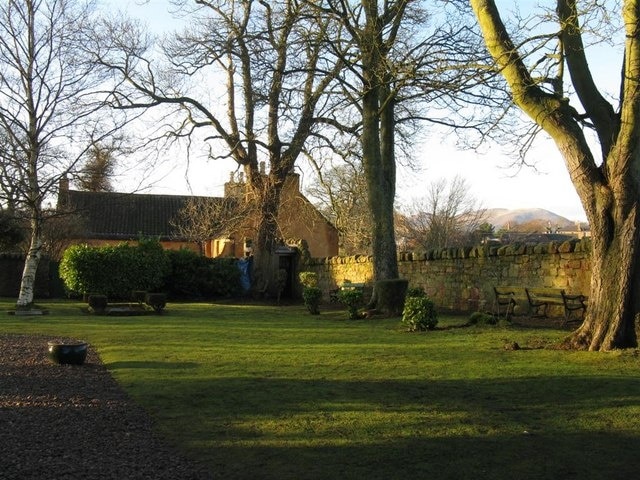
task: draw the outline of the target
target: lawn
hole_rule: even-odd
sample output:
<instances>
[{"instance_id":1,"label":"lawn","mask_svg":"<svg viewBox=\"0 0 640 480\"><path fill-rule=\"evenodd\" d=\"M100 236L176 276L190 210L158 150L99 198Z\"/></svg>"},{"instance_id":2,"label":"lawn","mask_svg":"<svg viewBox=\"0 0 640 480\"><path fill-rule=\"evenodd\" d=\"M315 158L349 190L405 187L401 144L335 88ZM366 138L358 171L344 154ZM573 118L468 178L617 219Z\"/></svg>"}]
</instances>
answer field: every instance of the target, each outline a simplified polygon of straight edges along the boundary
<instances>
[{"instance_id":1,"label":"lawn","mask_svg":"<svg viewBox=\"0 0 640 480\"><path fill-rule=\"evenodd\" d=\"M606 353L568 352L549 348L568 332L549 328L497 327L442 328L424 333L407 333L397 319L346 320L346 311L323 311L320 316L311 316L300 306L209 304L168 304L165 315L138 317L98 317L83 315L77 302L51 302L49 316L24 318L1 314L0 329L5 332L54 334L88 340L121 385L157 419L159 430L182 449L208 462L217 478L226 479L554 479L561 478L596 479L637 478L640 459L640 358L637 350ZM452 327L465 322L463 317L442 317L439 327ZM12 301L0 301L0 310L9 310ZM509 343L518 342L520 350L504 349Z\"/></svg>"}]
</instances>

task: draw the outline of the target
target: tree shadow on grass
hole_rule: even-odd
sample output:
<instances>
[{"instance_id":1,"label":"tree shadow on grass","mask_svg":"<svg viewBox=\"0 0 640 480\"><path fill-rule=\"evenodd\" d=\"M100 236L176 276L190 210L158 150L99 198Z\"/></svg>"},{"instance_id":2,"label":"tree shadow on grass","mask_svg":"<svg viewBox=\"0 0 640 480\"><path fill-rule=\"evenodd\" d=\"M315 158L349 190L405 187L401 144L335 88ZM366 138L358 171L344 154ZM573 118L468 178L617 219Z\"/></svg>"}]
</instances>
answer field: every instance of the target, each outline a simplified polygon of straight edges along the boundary
<instances>
[{"instance_id":1,"label":"tree shadow on grass","mask_svg":"<svg viewBox=\"0 0 640 480\"><path fill-rule=\"evenodd\" d=\"M240 479L401 479L418 478L457 479L552 479L563 478L600 479L635 478L640 467L640 419L637 414L640 403L640 385L632 377L558 377L550 376L521 379L350 381L280 379L276 378L230 378L192 381L175 378L170 388L183 408L180 418L181 425L188 425L180 435L180 441L213 467L219 478Z\"/></svg>"},{"instance_id":2,"label":"tree shadow on grass","mask_svg":"<svg viewBox=\"0 0 640 480\"><path fill-rule=\"evenodd\" d=\"M151 361L120 361L116 362L106 363L105 365L109 370L130 369L177 369L175 370L184 369L191 369L196 368L200 365L195 362L173 362Z\"/></svg>"}]
</instances>

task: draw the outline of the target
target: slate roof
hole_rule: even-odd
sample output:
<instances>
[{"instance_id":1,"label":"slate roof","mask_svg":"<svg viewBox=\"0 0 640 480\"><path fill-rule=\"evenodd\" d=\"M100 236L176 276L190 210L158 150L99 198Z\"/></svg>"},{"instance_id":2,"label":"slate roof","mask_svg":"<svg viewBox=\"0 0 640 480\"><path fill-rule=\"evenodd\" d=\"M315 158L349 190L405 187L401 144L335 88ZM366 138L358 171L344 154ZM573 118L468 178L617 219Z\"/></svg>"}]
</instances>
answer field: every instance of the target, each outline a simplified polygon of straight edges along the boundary
<instances>
[{"instance_id":1,"label":"slate roof","mask_svg":"<svg viewBox=\"0 0 640 480\"><path fill-rule=\"evenodd\" d=\"M63 193L67 196L58 203L82 216L85 224L87 237L95 239L112 239L123 240L136 239L141 236L159 238L163 240L184 240L177 235L170 221L175 218L188 199L198 198L191 196L144 194L135 194L108 192L93 192L69 190Z\"/></svg>"}]
</instances>

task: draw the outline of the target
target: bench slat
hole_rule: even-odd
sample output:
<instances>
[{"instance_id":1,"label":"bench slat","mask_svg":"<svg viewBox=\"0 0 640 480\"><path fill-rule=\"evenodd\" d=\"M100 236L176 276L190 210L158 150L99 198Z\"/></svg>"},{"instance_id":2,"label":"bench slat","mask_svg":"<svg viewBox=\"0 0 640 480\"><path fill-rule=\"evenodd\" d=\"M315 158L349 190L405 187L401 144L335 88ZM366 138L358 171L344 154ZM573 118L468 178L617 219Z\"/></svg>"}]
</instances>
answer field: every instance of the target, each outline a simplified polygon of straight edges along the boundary
<instances>
[{"instance_id":1,"label":"bench slat","mask_svg":"<svg viewBox=\"0 0 640 480\"><path fill-rule=\"evenodd\" d=\"M583 295L579 295L567 294L564 289L559 288L541 287L494 286L494 293L493 314L498 317L504 314L504 317L508 319L513 312L518 303L517 300L526 301L531 315L535 317L547 317L547 310L550 305L563 306L564 310L564 325L570 321L573 311L579 314L579 320L582 320L586 311L587 303L587 297Z\"/></svg>"}]
</instances>

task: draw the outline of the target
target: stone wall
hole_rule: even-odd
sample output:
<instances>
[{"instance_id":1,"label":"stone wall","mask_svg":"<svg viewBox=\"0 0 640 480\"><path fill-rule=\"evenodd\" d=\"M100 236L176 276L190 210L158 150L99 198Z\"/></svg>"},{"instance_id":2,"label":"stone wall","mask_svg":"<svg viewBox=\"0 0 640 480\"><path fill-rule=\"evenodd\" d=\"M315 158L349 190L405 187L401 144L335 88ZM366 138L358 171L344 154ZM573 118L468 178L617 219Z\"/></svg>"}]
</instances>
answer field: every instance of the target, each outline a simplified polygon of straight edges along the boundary
<instances>
[{"instance_id":1,"label":"stone wall","mask_svg":"<svg viewBox=\"0 0 640 480\"><path fill-rule=\"evenodd\" d=\"M590 263L591 244L589 239L567 241L563 243L554 242L535 244L514 244L503 246L481 246L430 251L424 254L403 253L399 255L399 277L408 279L410 287L422 287L439 308L454 311L473 311L483 308L491 308L494 296L492 286L548 287L563 288L569 293L579 293L588 295L591 274ZM365 283L371 288L373 281L372 258L367 256L334 257L310 260L309 270L317 272L321 289L326 293L346 280Z\"/></svg>"}]
</instances>

